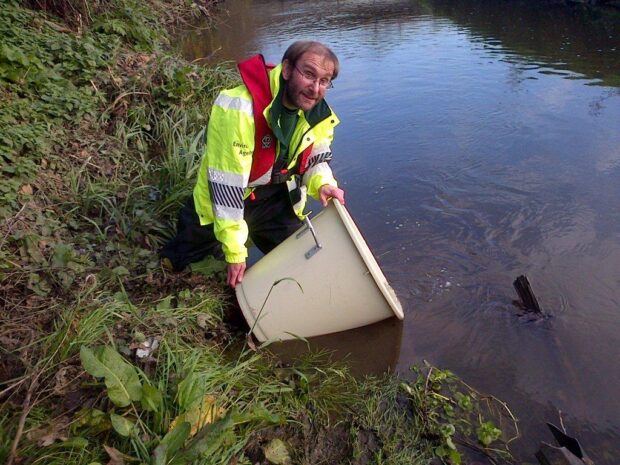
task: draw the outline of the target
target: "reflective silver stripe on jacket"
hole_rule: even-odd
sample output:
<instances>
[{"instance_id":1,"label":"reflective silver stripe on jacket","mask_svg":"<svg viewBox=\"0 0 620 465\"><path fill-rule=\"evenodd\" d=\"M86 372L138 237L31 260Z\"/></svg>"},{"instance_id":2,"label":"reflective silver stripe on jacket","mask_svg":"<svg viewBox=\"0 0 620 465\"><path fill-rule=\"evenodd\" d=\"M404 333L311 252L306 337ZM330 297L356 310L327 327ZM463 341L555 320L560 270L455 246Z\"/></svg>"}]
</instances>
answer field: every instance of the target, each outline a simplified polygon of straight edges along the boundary
<instances>
[{"instance_id":1,"label":"reflective silver stripe on jacket","mask_svg":"<svg viewBox=\"0 0 620 465\"><path fill-rule=\"evenodd\" d=\"M313 147L307 163L307 169L308 169L318 164L323 162L327 162L331 161L332 157L332 153L328 142L322 142L324 143L315 144Z\"/></svg>"},{"instance_id":2,"label":"reflective silver stripe on jacket","mask_svg":"<svg viewBox=\"0 0 620 465\"><path fill-rule=\"evenodd\" d=\"M213 169L214 168L208 168L208 183L215 214L216 218L238 221L243 220L244 176Z\"/></svg>"},{"instance_id":3,"label":"reflective silver stripe on jacket","mask_svg":"<svg viewBox=\"0 0 620 465\"><path fill-rule=\"evenodd\" d=\"M306 185L309 181L310 177L316 174L323 174L329 177L334 177L331 169L327 163L319 163L309 168L304 174L303 177L303 184Z\"/></svg>"},{"instance_id":4,"label":"reflective silver stripe on jacket","mask_svg":"<svg viewBox=\"0 0 620 465\"><path fill-rule=\"evenodd\" d=\"M320 163L327 162L331 161L332 157L332 152L322 152L324 153L319 153L315 155L311 155L310 159L309 157L307 168L310 168Z\"/></svg>"},{"instance_id":5,"label":"reflective silver stripe on jacket","mask_svg":"<svg viewBox=\"0 0 620 465\"><path fill-rule=\"evenodd\" d=\"M323 174L330 177L334 176L331 169L327 163L319 163L318 165L314 165L313 167L308 169L304 174L302 184L306 185L310 182L310 178L316 174Z\"/></svg>"},{"instance_id":6,"label":"reflective silver stripe on jacket","mask_svg":"<svg viewBox=\"0 0 620 465\"><path fill-rule=\"evenodd\" d=\"M214 102L214 106L218 106L224 109L232 109L241 111L247 114L251 117L253 116L253 111L252 102L248 100L238 97L232 97L222 93L220 93Z\"/></svg>"},{"instance_id":7,"label":"reflective silver stripe on jacket","mask_svg":"<svg viewBox=\"0 0 620 465\"><path fill-rule=\"evenodd\" d=\"M272 167L269 167L269 168L266 173L265 173L255 180L247 184L251 187L259 186L268 184L270 182L272 174Z\"/></svg>"}]
</instances>

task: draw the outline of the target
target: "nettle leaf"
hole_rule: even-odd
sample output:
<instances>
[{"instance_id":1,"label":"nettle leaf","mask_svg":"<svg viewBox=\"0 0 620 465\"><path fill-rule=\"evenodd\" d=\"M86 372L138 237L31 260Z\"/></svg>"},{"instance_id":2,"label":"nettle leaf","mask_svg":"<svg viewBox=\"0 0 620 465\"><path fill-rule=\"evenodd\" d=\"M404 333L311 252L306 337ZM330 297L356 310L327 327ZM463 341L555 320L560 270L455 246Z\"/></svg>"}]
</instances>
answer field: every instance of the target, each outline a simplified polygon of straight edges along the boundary
<instances>
[{"instance_id":1,"label":"nettle leaf","mask_svg":"<svg viewBox=\"0 0 620 465\"><path fill-rule=\"evenodd\" d=\"M143 393L142 386L135 368L130 364L115 350L110 347L101 347L93 350L83 345L80 350L80 359L85 370L90 374L99 378L103 377L107 388L108 396L115 405L122 407L129 405L132 401L136 402L141 400Z\"/></svg>"},{"instance_id":2,"label":"nettle leaf","mask_svg":"<svg viewBox=\"0 0 620 465\"><path fill-rule=\"evenodd\" d=\"M135 428L135 423L132 421L122 416L112 413L111 412L110 417L111 423L115 431L122 436L126 437L130 437Z\"/></svg>"},{"instance_id":3,"label":"nettle leaf","mask_svg":"<svg viewBox=\"0 0 620 465\"><path fill-rule=\"evenodd\" d=\"M36 263L45 263L45 258L38 245L40 238L38 235L32 234L26 234L22 239L22 245L25 252L26 253L21 255L27 255L30 259Z\"/></svg>"},{"instance_id":4,"label":"nettle leaf","mask_svg":"<svg viewBox=\"0 0 620 465\"><path fill-rule=\"evenodd\" d=\"M120 278L130 275L129 271L126 267L122 266L116 266L112 271L112 273L115 277Z\"/></svg>"},{"instance_id":5,"label":"nettle leaf","mask_svg":"<svg viewBox=\"0 0 620 465\"><path fill-rule=\"evenodd\" d=\"M28 278L27 287L29 289L39 296L46 296L51 290L49 283L42 277L35 273L30 273Z\"/></svg>"},{"instance_id":6,"label":"nettle leaf","mask_svg":"<svg viewBox=\"0 0 620 465\"><path fill-rule=\"evenodd\" d=\"M70 263L73 258L73 248L68 245L60 243L55 246L52 258L52 266L55 268L65 268Z\"/></svg>"}]
</instances>

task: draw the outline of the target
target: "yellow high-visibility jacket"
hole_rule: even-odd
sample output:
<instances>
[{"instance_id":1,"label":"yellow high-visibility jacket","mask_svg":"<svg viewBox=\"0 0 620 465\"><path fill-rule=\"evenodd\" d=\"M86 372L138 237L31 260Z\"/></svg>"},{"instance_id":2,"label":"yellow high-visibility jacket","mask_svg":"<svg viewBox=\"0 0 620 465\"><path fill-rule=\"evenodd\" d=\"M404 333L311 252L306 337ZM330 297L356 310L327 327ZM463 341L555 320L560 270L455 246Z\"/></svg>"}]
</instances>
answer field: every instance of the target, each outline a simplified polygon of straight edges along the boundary
<instances>
[{"instance_id":1,"label":"yellow high-visibility jacket","mask_svg":"<svg viewBox=\"0 0 620 465\"><path fill-rule=\"evenodd\" d=\"M229 263L243 263L247 256L246 242L248 237L248 228L244 218L244 201L256 186L268 184L271 178L267 176L248 184L251 169L255 138L252 98L246 87L242 85L235 88L222 91L214 102L208 125L207 143L193 194L195 206L201 225L214 224L215 236L222 245L225 260ZM302 200L291 206L299 218L303 219L306 194L318 200L319 188L326 184L338 186L328 163L332 158L330 144L333 139L334 128L340 121L323 100L308 112L299 111L299 118L290 143L288 169L293 171L301 153L312 144L306 170L302 176L296 176L286 183L290 191L299 187ZM269 80L272 96L277 97L280 85L281 64L269 71ZM273 100L264 112L266 120L271 122L270 115Z\"/></svg>"}]
</instances>

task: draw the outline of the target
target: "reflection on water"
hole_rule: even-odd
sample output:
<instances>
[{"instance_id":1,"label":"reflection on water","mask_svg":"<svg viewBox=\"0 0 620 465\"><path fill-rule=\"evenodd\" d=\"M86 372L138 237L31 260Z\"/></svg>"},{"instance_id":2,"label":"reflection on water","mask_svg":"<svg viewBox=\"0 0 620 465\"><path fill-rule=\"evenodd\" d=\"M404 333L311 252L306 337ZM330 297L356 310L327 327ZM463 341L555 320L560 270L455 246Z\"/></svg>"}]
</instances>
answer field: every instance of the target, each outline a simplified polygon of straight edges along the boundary
<instances>
[{"instance_id":1,"label":"reflection on water","mask_svg":"<svg viewBox=\"0 0 620 465\"><path fill-rule=\"evenodd\" d=\"M620 400L615 391L620 382L620 212L620 13L534 1L449 0L277 1L245 1L227 2L229 11L216 31L188 34L180 41L189 58L209 57L207 61L237 60L260 50L270 61L278 61L287 45L298 37L327 41L341 57L342 71L327 98L343 121L336 131L333 166L347 193L347 205L405 306L406 318L401 328L381 327L376 333L362 329L315 343L353 353L352 361L380 357L357 366L369 368L376 362L407 373L408 366L426 359L438 366L450 368L475 387L506 400L520 419L524 436L513 448L522 459L530 462L540 440L550 440L544 422L558 422L559 409L568 431L579 438L597 464L615 464L620 453ZM540 302L551 318L539 321L525 318L513 307L513 279L527 273ZM386 352L359 352L365 342ZM393 338L401 344L387 344Z\"/></svg>"},{"instance_id":2,"label":"reflection on water","mask_svg":"<svg viewBox=\"0 0 620 465\"><path fill-rule=\"evenodd\" d=\"M399 357L403 324L396 317L361 328L357 328L349 331L309 338L307 343L301 340L290 340L270 345L270 350L286 362L291 362L308 352L328 351L334 360L342 360L346 362L352 374L358 377L369 375L379 375L388 371L394 371Z\"/></svg>"}]
</instances>

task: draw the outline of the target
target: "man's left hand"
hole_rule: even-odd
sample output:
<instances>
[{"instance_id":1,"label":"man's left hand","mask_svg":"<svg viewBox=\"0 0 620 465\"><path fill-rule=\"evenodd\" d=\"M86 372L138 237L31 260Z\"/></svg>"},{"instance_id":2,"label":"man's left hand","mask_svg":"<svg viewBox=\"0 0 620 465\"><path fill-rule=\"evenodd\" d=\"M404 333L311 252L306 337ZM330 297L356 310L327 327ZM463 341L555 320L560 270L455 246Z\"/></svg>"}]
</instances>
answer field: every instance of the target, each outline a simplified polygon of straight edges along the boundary
<instances>
[{"instance_id":1,"label":"man's left hand","mask_svg":"<svg viewBox=\"0 0 620 465\"><path fill-rule=\"evenodd\" d=\"M340 203L344 205L345 201L344 200L344 191L337 187L326 184L319 189L319 198L323 206L326 207L328 202L329 198L333 198L337 199Z\"/></svg>"}]
</instances>

